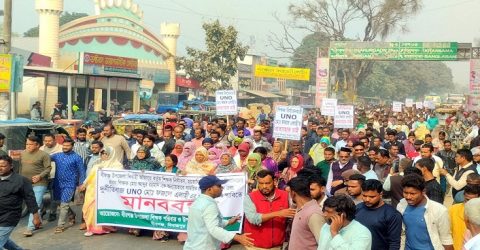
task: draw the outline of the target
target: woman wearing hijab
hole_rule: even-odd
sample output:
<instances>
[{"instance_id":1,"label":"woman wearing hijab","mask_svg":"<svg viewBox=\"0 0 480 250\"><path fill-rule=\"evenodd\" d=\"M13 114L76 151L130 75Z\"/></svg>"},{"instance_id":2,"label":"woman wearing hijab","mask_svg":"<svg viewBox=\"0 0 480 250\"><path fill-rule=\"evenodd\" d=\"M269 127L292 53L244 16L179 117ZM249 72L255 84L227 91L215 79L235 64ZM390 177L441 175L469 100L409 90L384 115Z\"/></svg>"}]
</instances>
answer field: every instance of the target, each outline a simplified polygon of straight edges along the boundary
<instances>
[{"instance_id":1,"label":"woman wearing hijab","mask_svg":"<svg viewBox=\"0 0 480 250\"><path fill-rule=\"evenodd\" d=\"M280 141L275 141L272 146L272 151L267 155L272 158L277 164L283 160L282 157L282 152L284 149L284 144ZM286 157L285 153L284 156Z\"/></svg>"},{"instance_id":2,"label":"woman wearing hijab","mask_svg":"<svg viewBox=\"0 0 480 250\"><path fill-rule=\"evenodd\" d=\"M234 172L237 167L233 159L233 158L229 152L226 152L222 153L220 158L220 162L217 167L215 171L215 174L227 173L231 173Z\"/></svg>"},{"instance_id":3,"label":"woman wearing hijab","mask_svg":"<svg viewBox=\"0 0 480 250\"><path fill-rule=\"evenodd\" d=\"M241 138L237 136L238 137L235 137L233 141L233 145L228 149L231 155L236 155L238 147L243 141L243 138Z\"/></svg>"},{"instance_id":4,"label":"woman wearing hijab","mask_svg":"<svg viewBox=\"0 0 480 250\"><path fill-rule=\"evenodd\" d=\"M200 147L195 151L195 155L194 156L188 163L185 168L184 173L189 174L193 174L210 175L215 173L215 164L208 159L208 151L205 147Z\"/></svg>"},{"instance_id":5,"label":"woman wearing hijab","mask_svg":"<svg viewBox=\"0 0 480 250\"><path fill-rule=\"evenodd\" d=\"M185 143L186 145L185 141L181 140L177 140L175 143L174 148L171 153L172 154L178 157L181 155L184 149Z\"/></svg>"},{"instance_id":6,"label":"woman wearing hijab","mask_svg":"<svg viewBox=\"0 0 480 250\"><path fill-rule=\"evenodd\" d=\"M97 234L105 234L115 230L114 228L105 226L98 226L96 223L96 208L97 200L96 202L97 176L97 171L101 169L123 169L123 165L115 159L115 153L112 147L107 147L100 152L100 159L95 162L81 189L86 188L84 204L82 209L83 215L85 222L86 227L86 231L84 235L88 237Z\"/></svg>"},{"instance_id":7,"label":"woman wearing hijab","mask_svg":"<svg viewBox=\"0 0 480 250\"><path fill-rule=\"evenodd\" d=\"M208 150L208 157L209 161L213 162L216 166L217 165L220 163L220 158L222 154L222 150L215 147L213 147Z\"/></svg>"},{"instance_id":8,"label":"woman wearing hijab","mask_svg":"<svg viewBox=\"0 0 480 250\"><path fill-rule=\"evenodd\" d=\"M130 169L135 170L152 171L156 171L161 167L160 165L155 159L151 157L150 151L147 147L143 146L141 146L137 151L135 158L132 161Z\"/></svg>"},{"instance_id":9,"label":"woman wearing hijab","mask_svg":"<svg viewBox=\"0 0 480 250\"><path fill-rule=\"evenodd\" d=\"M331 146L330 143L330 139L327 137L322 137L319 143L314 144L311 148L309 152L309 154L313 161L314 165L315 165L324 160L324 149L327 147Z\"/></svg>"},{"instance_id":10,"label":"woman wearing hijab","mask_svg":"<svg viewBox=\"0 0 480 250\"><path fill-rule=\"evenodd\" d=\"M177 166L180 170L184 170L188 162L194 157L195 149L195 144L192 142L186 142L183 148L183 150L181 154L178 158L178 162Z\"/></svg>"},{"instance_id":11,"label":"woman wearing hijab","mask_svg":"<svg viewBox=\"0 0 480 250\"><path fill-rule=\"evenodd\" d=\"M250 152L250 145L246 142L242 142L238 147L237 153L234 158L234 160L237 166L237 170L242 171L244 170L247 164L247 158Z\"/></svg>"},{"instance_id":12,"label":"woman wearing hijab","mask_svg":"<svg viewBox=\"0 0 480 250\"><path fill-rule=\"evenodd\" d=\"M246 169L248 180L248 187L249 187L248 191L250 192L254 189L256 188L256 177L258 172L263 169L262 166L261 155L258 153L253 153L248 156L247 161L247 165L245 171Z\"/></svg>"}]
</instances>

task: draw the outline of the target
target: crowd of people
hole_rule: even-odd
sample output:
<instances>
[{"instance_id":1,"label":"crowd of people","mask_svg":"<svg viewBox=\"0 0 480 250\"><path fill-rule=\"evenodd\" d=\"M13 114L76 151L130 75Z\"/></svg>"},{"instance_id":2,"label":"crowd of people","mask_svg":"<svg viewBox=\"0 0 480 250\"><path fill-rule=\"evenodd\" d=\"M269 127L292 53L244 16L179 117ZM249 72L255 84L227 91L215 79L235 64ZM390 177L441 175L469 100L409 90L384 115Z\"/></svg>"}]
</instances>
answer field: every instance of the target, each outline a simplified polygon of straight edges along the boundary
<instances>
[{"instance_id":1,"label":"crowd of people","mask_svg":"<svg viewBox=\"0 0 480 250\"><path fill-rule=\"evenodd\" d=\"M106 168L169 172L181 175L198 174L206 176L198 183L202 194L190 207L188 228L186 233L155 231L151 233L154 240L166 241L175 237L185 244L184 249L213 249L228 248L232 240L238 241L248 249L453 249L480 249L480 121L475 112L454 114L441 126L435 113L429 110L408 109L401 113L392 112L385 108L366 108L357 111L353 129L338 129L333 127L333 118L320 115L319 111L312 110L305 114L300 141L275 140L272 133L274 124L270 116L252 117L213 118L203 121L167 114L164 126L143 130L127 125L124 134L116 134L113 124L106 124L103 128L77 129L75 140L65 139L62 145L56 143L55 136L46 134L42 139L32 135L26 139L26 148L19 159L21 167L19 174L11 172L12 158L0 155L0 191L23 186L22 192L12 192L0 200L0 245L5 247L15 245L8 237L20 219L20 215L15 209L20 206L19 200L25 200L31 214L24 235L31 238L40 225L43 213L50 222L59 219L54 233L61 233L80 220L71 208L73 199L83 202L80 226L86 236L113 232L118 228L95 225L97 170ZM221 173L240 173L246 173L248 191L243 204L244 214L223 222L214 199L221 196L224 182L214 175ZM454 148L446 130L460 122L471 124L466 148ZM230 233L223 228L244 219L243 234ZM46 209L43 203L43 196L49 190L55 200ZM147 234L147 230L133 229L127 231L136 236Z\"/></svg>"}]
</instances>

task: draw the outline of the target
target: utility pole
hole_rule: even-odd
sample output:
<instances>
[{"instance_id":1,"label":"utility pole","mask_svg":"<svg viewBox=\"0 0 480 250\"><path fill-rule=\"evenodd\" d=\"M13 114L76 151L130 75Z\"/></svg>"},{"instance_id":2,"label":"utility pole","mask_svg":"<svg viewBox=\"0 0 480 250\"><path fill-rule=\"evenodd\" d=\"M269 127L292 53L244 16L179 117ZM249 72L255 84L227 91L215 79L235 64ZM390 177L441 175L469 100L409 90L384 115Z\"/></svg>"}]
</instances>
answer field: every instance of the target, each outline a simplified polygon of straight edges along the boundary
<instances>
[{"instance_id":1,"label":"utility pole","mask_svg":"<svg viewBox=\"0 0 480 250\"><path fill-rule=\"evenodd\" d=\"M3 39L5 43L4 46L4 51L2 51L6 54L10 53L11 47L11 43L12 15L12 0L4 0L4 9L3 13L4 17L3 20Z\"/></svg>"}]
</instances>

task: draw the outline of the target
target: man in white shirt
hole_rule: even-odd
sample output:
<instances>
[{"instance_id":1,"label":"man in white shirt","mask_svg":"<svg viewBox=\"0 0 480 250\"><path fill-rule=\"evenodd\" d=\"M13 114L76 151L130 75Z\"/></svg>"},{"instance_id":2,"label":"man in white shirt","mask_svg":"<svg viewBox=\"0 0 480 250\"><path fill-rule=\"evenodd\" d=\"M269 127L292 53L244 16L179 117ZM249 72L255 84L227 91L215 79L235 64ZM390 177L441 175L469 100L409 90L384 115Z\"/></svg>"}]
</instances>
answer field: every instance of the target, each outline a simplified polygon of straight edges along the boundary
<instances>
[{"instance_id":1,"label":"man in white shirt","mask_svg":"<svg viewBox=\"0 0 480 250\"><path fill-rule=\"evenodd\" d=\"M347 141L350 136L350 131L347 129L343 129L341 133L341 139L338 140L335 145L336 152L339 152L341 148L346 146L347 145Z\"/></svg>"},{"instance_id":2,"label":"man in white shirt","mask_svg":"<svg viewBox=\"0 0 480 250\"><path fill-rule=\"evenodd\" d=\"M464 217L467 229L471 232L472 237L469 241L464 244L464 249L469 250L473 250L480 249L480 198L475 198L468 201L465 205L465 217Z\"/></svg>"},{"instance_id":3,"label":"man in white shirt","mask_svg":"<svg viewBox=\"0 0 480 250\"><path fill-rule=\"evenodd\" d=\"M414 158L413 161L413 166L415 166L416 162L421 159L424 158L430 159L434 160L435 164L434 168L432 172L433 176L437 179L435 180L440 183L440 169L443 169L443 160L439 157L433 154L434 153L434 149L432 144L423 144L421 147L420 151L421 155Z\"/></svg>"}]
</instances>

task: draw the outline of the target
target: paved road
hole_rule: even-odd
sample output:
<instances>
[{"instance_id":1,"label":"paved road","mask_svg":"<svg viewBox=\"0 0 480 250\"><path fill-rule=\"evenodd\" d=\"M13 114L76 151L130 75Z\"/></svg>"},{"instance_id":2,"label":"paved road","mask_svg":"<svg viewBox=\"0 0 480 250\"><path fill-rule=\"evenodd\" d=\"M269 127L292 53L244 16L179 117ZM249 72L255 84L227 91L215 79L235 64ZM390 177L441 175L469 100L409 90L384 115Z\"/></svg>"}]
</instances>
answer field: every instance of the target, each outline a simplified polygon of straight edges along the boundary
<instances>
[{"instance_id":1,"label":"paved road","mask_svg":"<svg viewBox=\"0 0 480 250\"><path fill-rule=\"evenodd\" d=\"M106 235L87 237L83 236L84 231L79 231L79 220L77 214L77 224L60 234L54 234L54 230L57 222L51 222L45 221L43 228L35 232L33 237L26 238L21 234L25 229L27 222L26 217L21 221L13 233L11 237L17 244L26 249L39 250L78 250L82 249L95 250L119 250L126 249L130 250L139 249L164 249L173 250L182 249L182 246L175 240L171 240L165 244L151 239L151 234L140 237L136 237L127 234L125 230ZM235 250L244 249L240 245L234 245L231 249ZM74 208L78 215L79 208Z\"/></svg>"}]
</instances>

